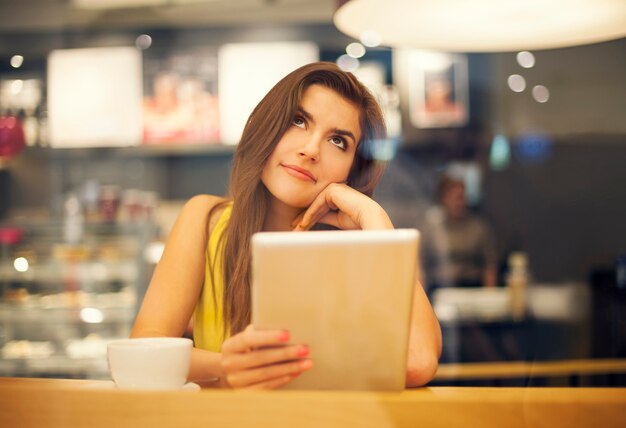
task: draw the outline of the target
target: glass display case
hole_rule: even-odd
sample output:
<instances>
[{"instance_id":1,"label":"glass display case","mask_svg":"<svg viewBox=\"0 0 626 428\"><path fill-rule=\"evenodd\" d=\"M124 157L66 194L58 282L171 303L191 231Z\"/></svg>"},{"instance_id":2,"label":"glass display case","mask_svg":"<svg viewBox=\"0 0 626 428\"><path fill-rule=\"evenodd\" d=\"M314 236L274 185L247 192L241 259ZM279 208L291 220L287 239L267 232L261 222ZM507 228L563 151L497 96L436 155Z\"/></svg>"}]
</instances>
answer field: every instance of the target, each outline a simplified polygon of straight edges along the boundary
<instances>
[{"instance_id":1,"label":"glass display case","mask_svg":"<svg viewBox=\"0 0 626 428\"><path fill-rule=\"evenodd\" d=\"M0 376L107 378L106 345L112 339L128 336L139 304L143 296L152 265L144 257L145 248L155 235L155 227L151 222L122 224L116 223L85 224L81 226L80 240L68 240L68 224L14 224L0 228L0 240L2 247L0 258Z\"/></svg>"}]
</instances>

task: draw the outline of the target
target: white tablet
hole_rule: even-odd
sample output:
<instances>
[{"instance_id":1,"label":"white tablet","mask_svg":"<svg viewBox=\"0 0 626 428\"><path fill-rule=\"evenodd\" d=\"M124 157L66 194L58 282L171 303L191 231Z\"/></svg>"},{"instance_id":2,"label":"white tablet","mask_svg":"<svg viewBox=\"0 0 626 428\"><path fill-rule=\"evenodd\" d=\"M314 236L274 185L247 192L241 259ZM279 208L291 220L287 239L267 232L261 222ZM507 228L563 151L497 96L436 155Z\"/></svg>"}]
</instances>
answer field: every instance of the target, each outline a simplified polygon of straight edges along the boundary
<instances>
[{"instance_id":1,"label":"white tablet","mask_svg":"<svg viewBox=\"0 0 626 428\"><path fill-rule=\"evenodd\" d=\"M411 306L417 271L419 232L414 229L375 231L266 232L254 234L252 241L252 323L257 328L289 329L293 343L309 344L313 368L307 371L286 387L292 389L399 390L405 388L405 377Z\"/></svg>"}]
</instances>

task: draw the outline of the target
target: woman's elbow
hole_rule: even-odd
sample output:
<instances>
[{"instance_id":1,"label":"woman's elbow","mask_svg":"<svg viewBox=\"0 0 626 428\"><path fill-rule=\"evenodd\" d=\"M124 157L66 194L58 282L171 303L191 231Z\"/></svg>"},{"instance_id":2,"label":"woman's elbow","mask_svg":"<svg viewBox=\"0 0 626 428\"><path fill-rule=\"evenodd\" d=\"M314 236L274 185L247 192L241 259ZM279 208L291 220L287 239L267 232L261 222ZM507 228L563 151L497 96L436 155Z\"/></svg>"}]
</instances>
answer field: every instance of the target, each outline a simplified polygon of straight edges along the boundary
<instances>
[{"instance_id":1,"label":"woman's elbow","mask_svg":"<svg viewBox=\"0 0 626 428\"><path fill-rule=\"evenodd\" d=\"M418 387L426 384L434 378L438 368L438 357L434 354L430 356L423 356L413 361L409 361L406 372L406 387Z\"/></svg>"}]
</instances>

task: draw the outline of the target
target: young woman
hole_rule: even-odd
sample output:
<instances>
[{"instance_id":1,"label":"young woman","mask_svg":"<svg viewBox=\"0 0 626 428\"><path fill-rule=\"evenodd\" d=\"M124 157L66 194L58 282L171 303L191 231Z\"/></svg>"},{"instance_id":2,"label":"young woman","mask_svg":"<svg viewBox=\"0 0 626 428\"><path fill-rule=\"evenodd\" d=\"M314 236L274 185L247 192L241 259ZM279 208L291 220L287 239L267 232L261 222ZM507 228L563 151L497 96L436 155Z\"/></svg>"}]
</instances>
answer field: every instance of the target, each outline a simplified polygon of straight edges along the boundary
<instances>
[{"instance_id":1,"label":"young woman","mask_svg":"<svg viewBox=\"0 0 626 428\"><path fill-rule=\"evenodd\" d=\"M181 336L193 313L195 342L189 380L219 378L221 387L274 389L289 382L313 365L306 344L291 344L287 330L256 330L250 326L250 242L253 233L260 231L303 231L321 223L341 229L392 229L393 225L383 208L370 197L382 173L382 167L368 155L368 141L385 138L385 126L379 106L364 86L350 73L343 72L332 63L314 63L297 69L278 82L251 113L234 156L229 199L206 195L193 197L183 208L168 238L164 253L156 269L133 328L132 337ZM406 382L410 386L423 385L431 379L436 370L441 348L441 335L438 323L419 282L414 297Z\"/></svg>"}]
</instances>

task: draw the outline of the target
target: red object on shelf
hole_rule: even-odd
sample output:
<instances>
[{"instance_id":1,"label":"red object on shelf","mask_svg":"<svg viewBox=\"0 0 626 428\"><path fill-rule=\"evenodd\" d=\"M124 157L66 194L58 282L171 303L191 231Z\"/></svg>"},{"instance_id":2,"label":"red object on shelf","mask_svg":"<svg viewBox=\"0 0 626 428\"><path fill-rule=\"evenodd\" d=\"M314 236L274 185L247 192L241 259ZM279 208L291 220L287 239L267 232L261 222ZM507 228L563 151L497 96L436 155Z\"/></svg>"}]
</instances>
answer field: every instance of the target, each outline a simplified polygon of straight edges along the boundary
<instances>
[{"instance_id":1,"label":"red object on shelf","mask_svg":"<svg viewBox=\"0 0 626 428\"><path fill-rule=\"evenodd\" d=\"M25 146L25 137L23 127L21 122L16 116L0 116L0 157L11 157L21 151Z\"/></svg>"},{"instance_id":2,"label":"red object on shelf","mask_svg":"<svg viewBox=\"0 0 626 428\"><path fill-rule=\"evenodd\" d=\"M14 245L20 242L23 238L24 233L22 229L17 227L2 227L0 230L0 244L5 245Z\"/></svg>"}]
</instances>

